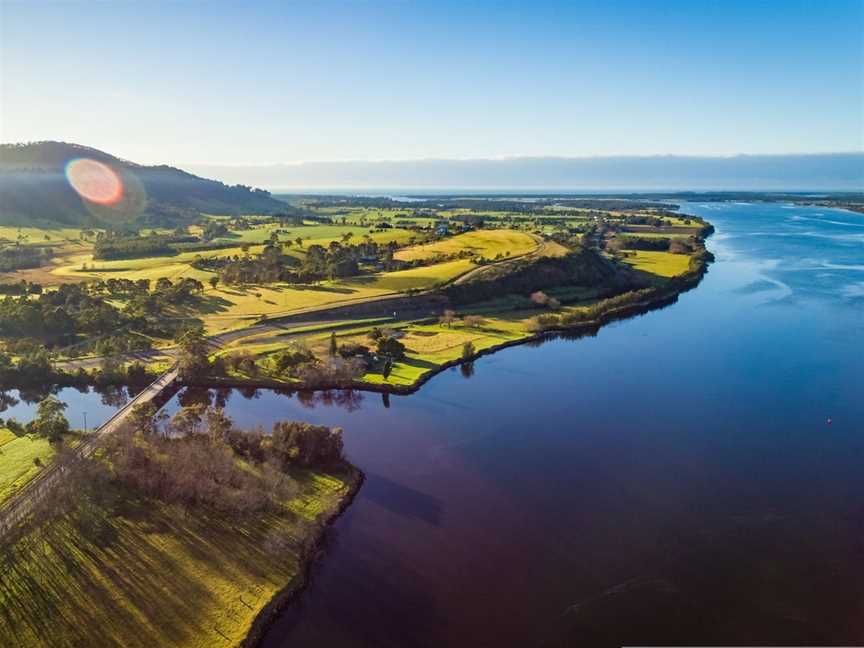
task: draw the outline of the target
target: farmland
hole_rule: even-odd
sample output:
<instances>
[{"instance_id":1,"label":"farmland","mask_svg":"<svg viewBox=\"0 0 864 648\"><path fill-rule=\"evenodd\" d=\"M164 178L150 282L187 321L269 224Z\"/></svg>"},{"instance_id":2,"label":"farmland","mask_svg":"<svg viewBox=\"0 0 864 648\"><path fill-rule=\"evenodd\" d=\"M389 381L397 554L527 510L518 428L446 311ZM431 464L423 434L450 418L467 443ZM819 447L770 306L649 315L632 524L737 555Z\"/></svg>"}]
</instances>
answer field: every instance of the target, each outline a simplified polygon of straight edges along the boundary
<instances>
[{"instance_id":1,"label":"farmland","mask_svg":"<svg viewBox=\"0 0 864 648\"><path fill-rule=\"evenodd\" d=\"M31 435L16 436L7 428L0 428L0 504L37 474L41 469L42 465L49 463L55 451L46 439L35 437Z\"/></svg>"},{"instance_id":2,"label":"farmland","mask_svg":"<svg viewBox=\"0 0 864 648\"><path fill-rule=\"evenodd\" d=\"M538 242L524 233L511 230L485 230L462 234L439 241L423 245L409 247L399 251L396 256L400 259L406 260L427 259L438 256L460 254L465 252L487 258L504 258L526 254L536 248Z\"/></svg>"},{"instance_id":3,"label":"farmland","mask_svg":"<svg viewBox=\"0 0 864 648\"><path fill-rule=\"evenodd\" d=\"M229 516L219 512L193 508L179 514L178 508L120 490L113 497L91 504L85 518L100 531L95 535L82 531L80 515L56 519L5 549L7 555L17 558L4 574L4 587L0 593L0 637L15 638L15 645L118 645L143 648L158 645L198 648L237 645L246 637L260 609L288 585L300 586L305 559L304 548L319 537L322 523L332 515L357 482L354 472L296 471L291 475L298 485L297 492L271 513L249 516ZM25 582L34 596L26 607L18 604Z\"/></svg>"},{"instance_id":4,"label":"farmland","mask_svg":"<svg viewBox=\"0 0 864 648\"><path fill-rule=\"evenodd\" d=\"M632 255L625 257L625 261L637 269L662 277L672 277L682 274L688 270L690 257L682 254L674 254L667 252L657 251L635 250Z\"/></svg>"},{"instance_id":5,"label":"farmland","mask_svg":"<svg viewBox=\"0 0 864 648\"><path fill-rule=\"evenodd\" d=\"M202 325L209 335L249 326L259 320L421 291L435 290L478 271L482 263L499 262L532 254L563 256L574 245L591 244L586 235L602 246L597 232L619 229L624 242L633 237L681 240L699 231L700 224L674 215L647 215L554 205L518 211L497 207L495 201L482 202L483 208L467 208L459 205L425 206L361 207L344 200L337 207L324 200L303 199L296 204L311 215L305 221L283 221L259 214L238 218L205 216L198 223L176 228L141 228L139 236L180 237L171 254L100 260L93 251L104 231L64 227L52 229L0 227L0 238L27 246L51 244L53 255L48 265L5 274L3 282L27 280L51 289L63 283L120 281L147 282L195 280L201 289L197 299L162 312L164 321ZM359 268L345 276L317 276L308 280L227 282L220 279L219 265L258 260L269 250L278 250L284 263L308 264L310 251L342 248L363 250ZM660 251L630 250L620 259L638 270L660 278L670 278L688 270L688 256ZM387 250L392 251L392 262L383 262ZM120 298L112 301L120 309L126 303ZM158 347L169 341L153 339ZM216 232L212 238L205 238L209 230Z\"/></svg>"}]
</instances>

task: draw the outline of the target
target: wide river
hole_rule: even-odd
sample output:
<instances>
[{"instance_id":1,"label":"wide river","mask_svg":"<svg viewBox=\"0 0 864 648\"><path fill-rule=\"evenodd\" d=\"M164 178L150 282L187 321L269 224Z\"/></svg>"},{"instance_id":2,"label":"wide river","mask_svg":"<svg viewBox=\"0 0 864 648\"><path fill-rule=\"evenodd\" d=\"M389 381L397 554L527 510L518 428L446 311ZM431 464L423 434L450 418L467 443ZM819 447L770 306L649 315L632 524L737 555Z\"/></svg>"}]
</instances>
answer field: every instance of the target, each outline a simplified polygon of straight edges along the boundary
<instances>
[{"instance_id":1,"label":"wide river","mask_svg":"<svg viewBox=\"0 0 864 648\"><path fill-rule=\"evenodd\" d=\"M254 399L232 393L226 409L239 425L269 425L276 419L294 418L344 427L347 455L368 477L354 503L330 530L322 559L315 565L309 587L273 624L263 645L349 647L601 645L676 643L703 644L850 644L864 641L864 216L848 212L774 204L690 204L681 210L707 217L718 230L708 243L717 259L701 284L668 307L602 328L597 336L513 348L476 361L472 374L454 369L439 375L410 397L338 394L301 398L260 391Z\"/></svg>"}]
</instances>

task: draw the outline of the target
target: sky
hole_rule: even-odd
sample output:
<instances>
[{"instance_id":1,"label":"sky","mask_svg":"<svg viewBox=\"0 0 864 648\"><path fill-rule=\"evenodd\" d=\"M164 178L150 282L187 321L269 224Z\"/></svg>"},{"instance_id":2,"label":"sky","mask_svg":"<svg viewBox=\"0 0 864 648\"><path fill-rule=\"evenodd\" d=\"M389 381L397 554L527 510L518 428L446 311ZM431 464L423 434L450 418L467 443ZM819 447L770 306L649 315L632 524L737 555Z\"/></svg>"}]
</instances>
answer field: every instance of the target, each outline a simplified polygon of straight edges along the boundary
<instances>
[{"instance_id":1,"label":"sky","mask_svg":"<svg viewBox=\"0 0 864 648\"><path fill-rule=\"evenodd\" d=\"M479 2L461 1L177 2L0 0L0 141L60 140L86 144L140 163L247 165L313 161L499 158L515 156L712 155L864 151L864 0L715 1Z\"/></svg>"}]
</instances>

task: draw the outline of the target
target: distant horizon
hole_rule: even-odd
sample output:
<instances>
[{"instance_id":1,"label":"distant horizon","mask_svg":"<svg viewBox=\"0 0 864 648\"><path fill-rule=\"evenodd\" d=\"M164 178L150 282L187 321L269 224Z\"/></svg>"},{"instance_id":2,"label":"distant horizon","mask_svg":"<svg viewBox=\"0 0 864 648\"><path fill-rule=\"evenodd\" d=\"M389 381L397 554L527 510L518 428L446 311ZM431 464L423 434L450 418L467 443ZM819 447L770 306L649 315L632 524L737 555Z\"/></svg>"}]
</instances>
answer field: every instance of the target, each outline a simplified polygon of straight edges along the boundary
<instances>
[{"instance_id":1,"label":"distant horizon","mask_svg":"<svg viewBox=\"0 0 864 648\"><path fill-rule=\"evenodd\" d=\"M400 192L495 191L592 193L597 192L743 191L858 191L864 189L864 151L856 152L785 154L744 154L732 156L644 155L633 156L525 157L457 159L434 158L418 160L313 162L263 165L205 165L185 164L180 167L193 173L232 184L252 185L277 193L363 192L388 190Z\"/></svg>"},{"instance_id":2,"label":"distant horizon","mask_svg":"<svg viewBox=\"0 0 864 648\"><path fill-rule=\"evenodd\" d=\"M480 159L668 154L726 156L742 152L757 154L858 150L864 148L864 86L861 82L863 4L858 0L837 0L816 6L809 0L690 2L683 0L624 0L616 2L542 0L534 3L445 0L435 3L321 1L313 3L260 2L243 4L210 1L205 12L198 2L66 2L3 2L0 24L0 104L3 139L80 141L142 163L253 165L271 161Z\"/></svg>"},{"instance_id":3,"label":"distant horizon","mask_svg":"<svg viewBox=\"0 0 864 648\"><path fill-rule=\"evenodd\" d=\"M597 188L591 189L548 187L515 187L511 188L499 187L304 187L268 188L260 187L275 196L288 195L318 195L383 197L448 196L460 195L471 196L481 196L485 195L538 197L553 196L626 196L636 194L649 194L663 195L745 193L811 196L826 195L855 195L863 193L864 189L832 189L828 188L778 189L704 188Z\"/></svg>"},{"instance_id":4,"label":"distant horizon","mask_svg":"<svg viewBox=\"0 0 864 648\"><path fill-rule=\"evenodd\" d=\"M559 194L707 192L864 192L864 150L832 153L771 154L740 154L732 156L648 155L612 156L546 156L458 159L437 158L376 161L327 161L250 165L228 165L177 163L162 159L156 166L172 166L201 177L220 181L230 185L246 185L286 194L435 194L462 193ZM46 145L67 146L66 158L86 157L88 149L96 159L115 159L136 165L149 166L111 150L102 150L83 142L42 141L38 142L3 142L0 146L13 148Z\"/></svg>"}]
</instances>

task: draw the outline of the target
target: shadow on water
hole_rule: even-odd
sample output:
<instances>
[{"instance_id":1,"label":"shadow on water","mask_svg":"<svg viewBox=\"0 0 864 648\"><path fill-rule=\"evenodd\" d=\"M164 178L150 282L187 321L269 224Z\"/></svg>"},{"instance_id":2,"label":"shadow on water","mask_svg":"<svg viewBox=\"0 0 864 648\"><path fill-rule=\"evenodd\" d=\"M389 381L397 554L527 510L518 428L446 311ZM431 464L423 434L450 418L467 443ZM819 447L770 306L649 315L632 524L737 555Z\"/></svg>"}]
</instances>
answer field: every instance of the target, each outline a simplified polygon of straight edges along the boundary
<instances>
[{"instance_id":1,"label":"shadow on water","mask_svg":"<svg viewBox=\"0 0 864 648\"><path fill-rule=\"evenodd\" d=\"M342 636L342 645L359 646L375 646L379 648L435 648L442 645L442 630L447 626L447 616L440 603L425 587L423 575L409 564L400 561L371 537L349 533L353 514L349 512L343 518L343 523L327 532L323 545L323 552L326 557L338 552L351 562L351 569L337 587L328 589L326 594L339 614L330 620L326 638L305 645L330 646L329 637ZM313 565L307 590L280 616L280 633L291 634L293 629L304 621L306 596L321 595L318 576L323 564L319 561ZM392 603L385 608L374 604L380 597ZM358 593L374 592L374 598L358 599Z\"/></svg>"},{"instance_id":2,"label":"shadow on water","mask_svg":"<svg viewBox=\"0 0 864 648\"><path fill-rule=\"evenodd\" d=\"M398 483L379 474L367 474L359 498L367 499L399 516L415 518L436 526L441 524L444 509L443 502L439 499L415 489Z\"/></svg>"}]
</instances>

